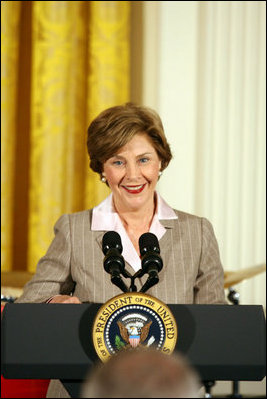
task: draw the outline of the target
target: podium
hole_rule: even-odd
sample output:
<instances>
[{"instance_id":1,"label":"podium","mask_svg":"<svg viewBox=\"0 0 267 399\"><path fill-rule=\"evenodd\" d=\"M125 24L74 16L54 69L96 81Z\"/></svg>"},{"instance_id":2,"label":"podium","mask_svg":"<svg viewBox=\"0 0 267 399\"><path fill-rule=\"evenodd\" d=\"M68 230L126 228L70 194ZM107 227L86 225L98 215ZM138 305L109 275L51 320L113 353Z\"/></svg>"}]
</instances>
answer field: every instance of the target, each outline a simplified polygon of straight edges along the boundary
<instances>
[{"instance_id":1,"label":"podium","mask_svg":"<svg viewBox=\"0 0 267 399\"><path fill-rule=\"evenodd\" d=\"M81 384L89 369L98 359L92 341L91 332L95 316L102 304L34 304L7 304L4 308L1 327L2 331L1 341L2 353L1 367L4 378L39 379L60 379L72 397L76 397ZM258 305L180 305L168 304L177 323L178 335L175 351L181 352L187 356L190 362L200 374L202 381L228 380L235 381L258 381L263 379L266 374L266 357L265 343L266 335L265 318L262 306Z\"/></svg>"}]
</instances>

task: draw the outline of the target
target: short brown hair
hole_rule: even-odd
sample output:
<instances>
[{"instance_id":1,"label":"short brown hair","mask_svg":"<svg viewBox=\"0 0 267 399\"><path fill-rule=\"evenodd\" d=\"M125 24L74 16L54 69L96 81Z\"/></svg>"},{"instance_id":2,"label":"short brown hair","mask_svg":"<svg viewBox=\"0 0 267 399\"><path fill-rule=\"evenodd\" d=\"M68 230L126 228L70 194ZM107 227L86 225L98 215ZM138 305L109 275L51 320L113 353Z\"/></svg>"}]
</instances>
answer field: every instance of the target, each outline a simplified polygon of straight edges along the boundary
<instances>
[{"instance_id":1,"label":"short brown hair","mask_svg":"<svg viewBox=\"0 0 267 399\"><path fill-rule=\"evenodd\" d=\"M138 105L131 103L115 106L102 111L91 123L88 129L87 144L88 153L90 158L90 166L92 170L100 174L102 173L103 165L108 159L116 154L118 150L130 141L136 134L141 133L147 134L161 161L161 170L164 170L168 165L172 157L172 154L164 132L162 122L157 112L147 107Z\"/></svg>"}]
</instances>

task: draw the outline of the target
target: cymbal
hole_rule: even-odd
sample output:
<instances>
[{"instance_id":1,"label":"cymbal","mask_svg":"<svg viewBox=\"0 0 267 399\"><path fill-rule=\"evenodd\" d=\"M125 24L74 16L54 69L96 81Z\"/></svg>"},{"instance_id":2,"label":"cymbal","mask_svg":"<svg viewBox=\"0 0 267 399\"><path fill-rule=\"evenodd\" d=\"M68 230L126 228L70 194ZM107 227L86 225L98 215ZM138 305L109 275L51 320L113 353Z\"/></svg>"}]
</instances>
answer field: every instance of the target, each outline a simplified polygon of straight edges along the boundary
<instances>
[{"instance_id":1,"label":"cymbal","mask_svg":"<svg viewBox=\"0 0 267 399\"><path fill-rule=\"evenodd\" d=\"M1 272L1 287L5 286L8 287L19 288L23 288L26 283L33 277L33 273L26 271L10 271L8 272Z\"/></svg>"},{"instance_id":2,"label":"cymbal","mask_svg":"<svg viewBox=\"0 0 267 399\"><path fill-rule=\"evenodd\" d=\"M13 297L17 298L22 295L23 291L23 289L21 288L15 287L17 288L12 287L8 287L4 286L6 287L1 287L1 296L9 297Z\"/></svg>"},{"instance_id":3,"label":"cymbal","mask_svg":"<svg viewBox=\"0 0 267 399\"><path fill-rule=\"evenodd\" d=\"M234 285L239 283L246 279L253 277L258 274L263 272L266 271L266 264L261 264L259 265L258 265L236 271L225 271L224 274L224 288L227 288Z\"/></svg>"}]
</instances>

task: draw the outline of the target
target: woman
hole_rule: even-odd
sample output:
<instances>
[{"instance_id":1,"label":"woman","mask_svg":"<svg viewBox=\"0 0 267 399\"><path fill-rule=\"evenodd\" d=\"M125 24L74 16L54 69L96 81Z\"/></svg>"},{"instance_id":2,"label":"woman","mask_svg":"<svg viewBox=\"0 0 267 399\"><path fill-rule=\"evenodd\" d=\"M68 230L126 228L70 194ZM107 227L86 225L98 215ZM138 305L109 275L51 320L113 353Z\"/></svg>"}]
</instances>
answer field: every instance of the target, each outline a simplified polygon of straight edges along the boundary
<instances>
[{"instance_id":1,"label":"woman","mask_svg":"<svg viewBox=\"0 0 267 399\"><path fill-rule=\"evenodd\" d=\"M91 169L100 175L101 180L111 188L111 195L93 209L62 216L55 225L55 237L45 256L38 263L36 274L25 287L24 293L16 302L43 302L58 303L105 302L122 291L111 283L110 276L103 268L102 237L106 231L116 231L121 235L126 270L133 275L141 266L138 242L140 235L149 231L158 236L164 268L159 272L159 283L146 292L168 304L172 303L189 304L214 304L225 303L222 266L220 260L217 242L210 222L206 219L172 209L155 190L159 177L172 158L171 150L165 136L162 123L157 113L146 107L128 103L121 106L116 106L103 111L89 126L87 143ZM148 277L145 276L135 282L138 292Z\"/></svg>"}]
</instances>

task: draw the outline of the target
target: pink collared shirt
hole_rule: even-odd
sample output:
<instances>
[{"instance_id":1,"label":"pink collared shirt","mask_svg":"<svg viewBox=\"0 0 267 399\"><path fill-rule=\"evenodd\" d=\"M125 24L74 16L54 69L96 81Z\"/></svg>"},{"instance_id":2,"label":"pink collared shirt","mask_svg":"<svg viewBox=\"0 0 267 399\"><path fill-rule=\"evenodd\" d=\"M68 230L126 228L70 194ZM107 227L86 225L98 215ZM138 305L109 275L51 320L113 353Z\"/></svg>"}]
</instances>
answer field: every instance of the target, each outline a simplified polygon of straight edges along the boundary
<instances>
[{"instance_id":1,"label":"pink collared shirt","mask_svg":"<svg viewBox=\"0 0 267 399\"><path fill-rule=\"evenodd\" d=\"M123 249L122 255L127 262L131 265L135 272L141 268L141 260L132 243L124 227L118 214L114 209L113 204L113 196L112 192L108 197L97 206L93 208L91 229L94 231L101 231L105 230L110 231L115 231L119 233L121 237ZM152 221L149 232L153 233L157 236L158 240L165 234L166 230L164 226L160 222L160 220L172 219L176 219L178 218L174 211L163 199L156 191L157 199L157 208Z\"/></svg>"}]
</instances>

